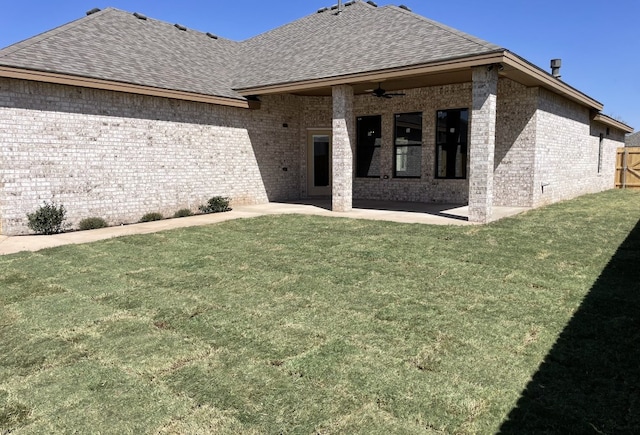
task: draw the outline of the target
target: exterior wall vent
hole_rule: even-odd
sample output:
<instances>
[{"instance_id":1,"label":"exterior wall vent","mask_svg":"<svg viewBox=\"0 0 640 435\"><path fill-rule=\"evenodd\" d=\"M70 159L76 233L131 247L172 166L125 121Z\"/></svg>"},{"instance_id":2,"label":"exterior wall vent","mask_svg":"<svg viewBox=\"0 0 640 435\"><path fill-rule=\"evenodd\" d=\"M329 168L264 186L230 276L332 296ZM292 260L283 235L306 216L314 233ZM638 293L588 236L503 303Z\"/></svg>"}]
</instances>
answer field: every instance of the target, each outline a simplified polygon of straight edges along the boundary
<instances>
[{"instance_id":1,"label":"exterior wall vent","mask_svg":"<svg viewBox=\"0 0 640 435\"><path fill-rule=\"evenodd\" d=\"M145 15L135 12L133 15L137 18L141 20L147 20L147 17Z\"/></svg>"},{"instance_id":2,"label":"exterior wall vent","mask_svg":"<svg viewBox=\"0 0 640 435\"><path fill-rule=\"evenodd\" d=\"M94 8L86 12L87 17L88 16L96 13L101 11L101 9L99 8Z\"/></svg>"}]
</instances>

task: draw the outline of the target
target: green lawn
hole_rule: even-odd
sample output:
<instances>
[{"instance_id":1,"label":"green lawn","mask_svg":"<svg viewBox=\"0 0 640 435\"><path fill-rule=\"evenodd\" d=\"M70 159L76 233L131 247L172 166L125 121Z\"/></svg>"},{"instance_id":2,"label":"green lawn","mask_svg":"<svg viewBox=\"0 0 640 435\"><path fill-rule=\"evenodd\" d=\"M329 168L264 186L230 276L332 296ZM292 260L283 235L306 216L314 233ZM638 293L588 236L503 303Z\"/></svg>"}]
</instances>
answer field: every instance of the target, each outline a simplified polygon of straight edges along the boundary
<instances>
[{"instance_id":1,"label":"green lawn","mask_svg":"<svg viewBox=\"0 0 640 435\"><path fill-rule=\"evenodd\" d=\"M485 226L445 227L306 216L274 216L238 220L207 227L190 228L0 257L0 433L287 433L488 433L559 432L628 433L640 431L640 278L640 193L612 191L550 206Z\"/></svg>"}]
</instances>

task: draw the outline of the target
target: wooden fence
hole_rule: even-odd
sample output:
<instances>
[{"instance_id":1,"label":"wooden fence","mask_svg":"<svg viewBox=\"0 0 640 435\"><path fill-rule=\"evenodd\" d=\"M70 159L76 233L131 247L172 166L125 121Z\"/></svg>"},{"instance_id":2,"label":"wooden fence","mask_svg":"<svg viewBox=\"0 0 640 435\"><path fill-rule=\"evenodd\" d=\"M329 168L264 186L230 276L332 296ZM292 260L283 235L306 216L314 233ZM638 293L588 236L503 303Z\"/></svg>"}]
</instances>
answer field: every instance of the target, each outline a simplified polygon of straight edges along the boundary
<instances>
[{"instance_id":1,"label":"wooden fence","mask_svg":"<svg viewBox=\"0 0 640 435\"><path fill-rule=\"evenodd\" d=\"M624 147L617 149L616 166L616 188L640 189L640 147Z\"/></svg>"}]
</instances>

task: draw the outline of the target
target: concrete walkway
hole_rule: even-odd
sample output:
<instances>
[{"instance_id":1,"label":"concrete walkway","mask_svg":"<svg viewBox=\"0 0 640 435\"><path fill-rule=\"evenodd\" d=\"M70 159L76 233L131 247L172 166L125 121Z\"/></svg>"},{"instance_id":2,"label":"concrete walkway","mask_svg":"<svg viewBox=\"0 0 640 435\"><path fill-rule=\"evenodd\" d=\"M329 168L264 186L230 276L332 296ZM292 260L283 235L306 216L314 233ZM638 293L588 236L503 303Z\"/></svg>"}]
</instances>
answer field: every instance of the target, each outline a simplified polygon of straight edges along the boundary
<instances>
[{"instance_id":1,"label":"concrete walkway","mask_svg":"<svg viewBox=\"0 0 640 435\"><path fill-rule=\"evenodd\" d=\"M87 243L122 236L153 233L170 229L213 224L233 219L250 218L264 215L297 214L390 221L402 223L415 223L437 225L473 225L467 221L469 207L457 205L408 203L381 201L354 201L354 209L349 212L331 212L329 199L316 200L241 206L234 207L231 212L202 215L104 228L93 230L71 232L53 235L0 236L0 256L25 251L33 251L62 245ZM520 213L528 208L508 207L494 207L494 218L498 219Z\"/></svg>"}]
</instances>

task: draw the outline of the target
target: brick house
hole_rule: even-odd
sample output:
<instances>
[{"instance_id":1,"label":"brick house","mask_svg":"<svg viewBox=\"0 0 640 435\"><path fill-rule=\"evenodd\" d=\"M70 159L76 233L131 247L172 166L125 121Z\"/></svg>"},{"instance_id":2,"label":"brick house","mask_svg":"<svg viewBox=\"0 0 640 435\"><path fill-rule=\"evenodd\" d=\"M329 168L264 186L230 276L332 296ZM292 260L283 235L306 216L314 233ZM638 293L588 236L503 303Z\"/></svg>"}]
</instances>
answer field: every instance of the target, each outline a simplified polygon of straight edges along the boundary
<instances>
[{"instance_id":1,"label":"brick house","mask_svg":"<svg viewBox=\"0 0 640 435\"><path fill-rule=\"evenodd\" d=\"M353 198L426 202L468 203L471 222L490 222L493 206L533 207L613 187L615 151L632 128L602 114L602 104L508 50L412 13L407 7L384 6L358 0L313 14L240 43L116 9L91 10L86 17L0 50L0 234L26 234L26 215L47 200L65 204L70 222L97 215L113 224L137 221L145 212L158 211L168 215L185 206L194 209L213 195L230 196L235 205L330 195L334 211L350 210Z\"/></svg>"}]
</instances>

